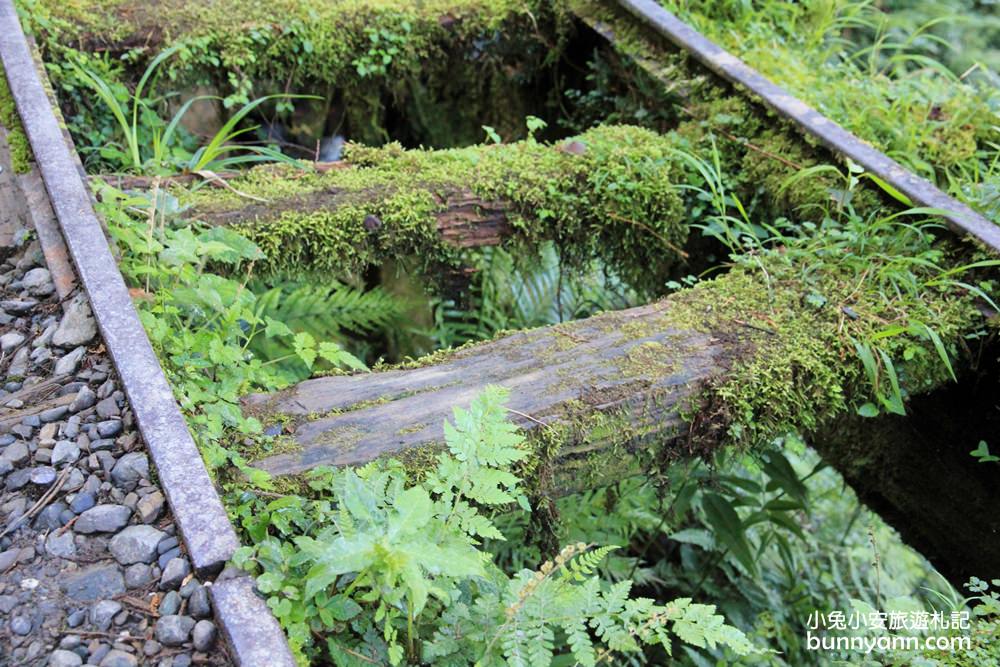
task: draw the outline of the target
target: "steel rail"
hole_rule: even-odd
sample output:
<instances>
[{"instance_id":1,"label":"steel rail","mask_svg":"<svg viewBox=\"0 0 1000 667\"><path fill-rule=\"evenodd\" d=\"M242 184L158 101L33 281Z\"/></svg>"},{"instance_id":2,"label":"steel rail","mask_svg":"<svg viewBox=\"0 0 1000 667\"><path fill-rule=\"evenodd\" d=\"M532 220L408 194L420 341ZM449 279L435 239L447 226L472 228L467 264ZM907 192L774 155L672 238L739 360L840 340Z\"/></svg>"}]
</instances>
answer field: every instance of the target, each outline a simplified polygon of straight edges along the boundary
<instances>
[{"instance_id":1,"label":"steel rail","mask_svg":"<svg viewBox=\"0 0 1000 667\"><path fill-rule=\"evenodd\" d=\"M1000 225L995 224L966 205L949 196L927 180L918 176L774 83L742 61L704 36L653 0L618 0L619 4L677 47L689 53L710 70L732 83L745 88L760 98L775 111L818 139L833 152L844 155L880 178L919 205L944 211L942 216L954 231L971 235L996 252L1000 253Z\"/></svg>"},{"instance_id":2,"label":"steel rail","mask_svg":"<svg viewBox=\"0 0 1000 667\"><path fill-rule=\"evenodd\" d=\"M12 0L0 0L0 59L52 207L108 351L114 363L192 563L199 575L211 575L220 571L240 544L137 314L92 205L89 189L78 169L41 80ZM246 575L223 580L210 587L218 619L239 667L295 667L284 633L260 597L256 596Z\"/></svg>"}]
</instances>

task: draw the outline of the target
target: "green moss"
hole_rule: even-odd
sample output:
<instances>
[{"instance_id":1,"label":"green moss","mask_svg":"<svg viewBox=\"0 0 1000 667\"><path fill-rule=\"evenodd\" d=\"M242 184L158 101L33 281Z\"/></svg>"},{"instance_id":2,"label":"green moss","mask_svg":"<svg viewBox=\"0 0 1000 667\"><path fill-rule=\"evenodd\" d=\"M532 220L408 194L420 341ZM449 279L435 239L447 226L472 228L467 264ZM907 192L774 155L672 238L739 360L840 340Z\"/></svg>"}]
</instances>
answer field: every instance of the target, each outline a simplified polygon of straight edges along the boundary
<instances>
[{"instance_id":1,"label":"green moss","mask_svg":"<svg viewBox=\"0 0 1000 667\"><path fill-rule=\"evenodd\" d=\"M6 137L10 153L12 167L15 173L21 174L30 171L33 157L28 139L25 133L16 109L15 103L10 91L5 72L1 63L0 66L0 123L6 131Z\"/></svg>"},{"instance_id":2,"label":"green moss","mask_svg":"<svg viewBox=\"0 0 1000 667\"><path fill-rule=\"evenodd\" d=\"M285 167L258 168L232 183L235 191L181 193L182 202L192 206L192 215L215 223L238 217L253 220L237 226L267 254L267 271L355 272L386 259L416 255L427 264L456 262L460 254L438 231L440 221L451 215L448 203L475 200L502 212L513 233L511 242L535 244L546 238L557 241L568 264L598 256L650 282L674 265L688 234L687 221L676 186L677 167L673 139L640 128L612 125L588 131L568 143L549 145L530 140L507 145L485 145L441 151L402 150L395 144L379 149L351 145L345 157L356 167L317 173L291 171ZM236 192L268 200L267 204L252 203Z\"/></svg>"},{"instance_id":3,"label":"green moss","mask_svg":"<svg viewBox=\"0 0 1000 667\"><path fill-rule=\"evenodd\" d=\"M851 266L827 264L820 275L812 275L774 253L758 266L741 266L723 276L671 297L670 320L674 326L687 327L721 336L743 338L747 349L711 389L697 408L713 430L710 437L717 440L719 427L727 431L726 443L760 447L789 432L816 433L842 414L872 399L873 389L854 346L855 342L878 341L878 346L894 363L905 393L923 392L947 379L947 370L935 352L930 339L906 335L881 337L891 323L932 322L938 335L952 346L982 320L971 297L958 291L929 287L909 293L892 293ZM823 306L810 306L809 295L823 294ZM870 257L871 271L878 271L885 258ZM883 391L887 382L883 366L880 381ZM844 308L861 316L852 320Z\"/></svg>"}]
</instances>

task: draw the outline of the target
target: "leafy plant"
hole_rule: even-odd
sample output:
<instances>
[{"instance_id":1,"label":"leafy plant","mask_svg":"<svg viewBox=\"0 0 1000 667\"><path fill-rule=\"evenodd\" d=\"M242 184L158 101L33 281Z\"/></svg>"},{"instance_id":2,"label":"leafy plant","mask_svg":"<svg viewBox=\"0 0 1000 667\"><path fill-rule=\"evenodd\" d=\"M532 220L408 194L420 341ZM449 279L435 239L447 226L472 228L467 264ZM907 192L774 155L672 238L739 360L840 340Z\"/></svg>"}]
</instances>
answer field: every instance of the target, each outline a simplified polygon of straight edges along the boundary
<instances>
[{"instance_id":1,"label":"leafy plant","mask_svg":"<svg viewBox=\"0 0 1000 667\"><path fill-rule=\"evenodd\" d=\"M236 514L256 544L240 549L233 562L258 572L258 585L269 597L267 602L287 630L301 661L320 652L339 665L385 660L393 665L404 661L451 665L550 665L557 653L566 653L585 666L607 662L614 653L638 653L644 645L655 644L670 653L674 636L696 647L726 646L739 655L755 650L741 632L725 624L713 607L682 599L660 606L650 599L630 598L628 580L606 587L593 572L613 547L595 549L584 543L570 545L535 571L523 570L511 578L493 564L482 540L504 540L491 514L529 505L512 468L531 454L521 434L505 418L506 391L491 386L466 409L456 408L454 422L445 424L446 451L439 454L423 481L413 484L399 462L374 463L357 470L317 470L308 477L315 501L292 496L268 502L246 493ZM326 647L315 645L316 633L327 635Z\"/></svg>"},{"instance_id":2,"label":"leafy plant","mask_svg":"<svg viewBox=\"0 0 1000 667\"><path fill-rule=\"evenodd\" d=\"M100 192L98 207L123 255L119 266L131 288L143 323L192 428L210 470L232 465L256 484L268 486L267 474L250 466L233 442L252 436L269 445L258 419L242 415L238 399L250 391L281 389L288 381L275 367L284 359L261 359L250 351L254 341L263 338L288 347L288 355L311 369L320 358L336 366L363 368L363 364L333 341L318 341L307 332L294 332L283 322L265 314L248 284L254 262L262 258L261 250L246 238L225 227L206 227L193 224L174 228L168 223L172 202L168 197L129 195L105 185Z\"/></svg>"},{"instance_id":3,"label":"leafy plant","mask_svg":"<svg viewBox=\"0 0 1000 667\"><path fill-rule=\"evenodd\" d=\"M215 96L195 96L184 103L168 122L156 112L161 100L144 95L147 85L152 85L157 70L161 64L184 47L180 43L160 52L148 65L133 91L124 102L113 84L108 82L97 72L78 63L73 63L73 70L99 97L116 121L124 146L115 152L109 145L102 148L102 155L107 159L117 159L123 168L139 173L163 175L178 172L218 172L249 163L268 161L296 163L293 159L268 146L239 145L232 142L257 128L239 128L240 123L260 106L271 101L310 97L286 94L265 96L245 104L232 115L206 144L190 153L178 139L181 121L193 104L202 101L221 99Z\"/></svg>"}]
</instances>

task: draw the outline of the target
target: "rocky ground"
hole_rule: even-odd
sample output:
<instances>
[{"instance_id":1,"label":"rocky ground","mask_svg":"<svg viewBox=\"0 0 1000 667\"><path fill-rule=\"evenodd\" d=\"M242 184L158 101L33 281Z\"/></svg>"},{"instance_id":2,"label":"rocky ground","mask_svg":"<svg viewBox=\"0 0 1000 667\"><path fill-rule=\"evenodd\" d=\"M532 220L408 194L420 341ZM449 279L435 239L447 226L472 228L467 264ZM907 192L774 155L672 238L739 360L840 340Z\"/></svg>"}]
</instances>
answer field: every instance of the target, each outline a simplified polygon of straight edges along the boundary
<instances>
[{"instance_id":1,"label":"rocky ground","mask_svg":"<svg viewBox=\"0 0 1000 667\"><path fill-rule=\"evenodd\" d=\"M22 237L18 249L0 268L0 423L0 665L97 666L101 667L230 665L213 621L207 585L194 577L129 408L82 293L60 304L36 242Z\"/></svg>"}]
</instances>

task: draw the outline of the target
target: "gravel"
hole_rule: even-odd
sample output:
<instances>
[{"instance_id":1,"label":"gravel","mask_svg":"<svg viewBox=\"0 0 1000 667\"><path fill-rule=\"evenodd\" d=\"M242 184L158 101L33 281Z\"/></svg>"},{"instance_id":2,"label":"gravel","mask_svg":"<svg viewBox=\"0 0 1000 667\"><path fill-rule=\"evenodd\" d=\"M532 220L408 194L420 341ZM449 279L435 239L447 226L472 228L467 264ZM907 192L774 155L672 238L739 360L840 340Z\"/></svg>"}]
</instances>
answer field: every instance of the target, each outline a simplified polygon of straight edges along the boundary
<instances>
[{"instance_id":1,"label":"gravel","mask_svg":"<svg viewBox=\"0 0 1000 667\"><path fill-rule=\"evenodd\" d=\"M205 665L219 667L231 664L216 635L207 585L193 576L163 494L158 486L130 407L101 343L86 298L79 292L60 304L36 241L27 240L15 254L0 263L0 404L7 412L0 429L0 530L9 529L0 540L0 664L36 667L116 667ZM24 515L55 484L61 485L55 494L29 517ZM158 601L160 618L142 611L155 608Z\"/></svg>"}]
</instances>

